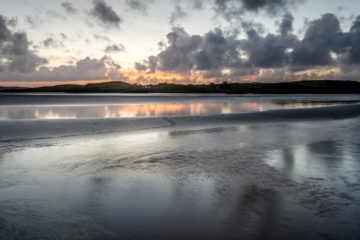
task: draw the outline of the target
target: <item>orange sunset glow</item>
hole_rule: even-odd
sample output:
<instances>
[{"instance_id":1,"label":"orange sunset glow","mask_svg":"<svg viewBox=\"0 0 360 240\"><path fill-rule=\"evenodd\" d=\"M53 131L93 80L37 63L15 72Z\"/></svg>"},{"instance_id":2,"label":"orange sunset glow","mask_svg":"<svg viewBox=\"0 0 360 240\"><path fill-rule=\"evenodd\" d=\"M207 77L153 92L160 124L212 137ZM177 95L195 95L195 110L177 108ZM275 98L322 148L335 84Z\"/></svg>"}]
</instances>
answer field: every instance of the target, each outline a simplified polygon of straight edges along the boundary
<instances>
[{"instance_id":1,"label":"orange sunset glow","mask_svg":"<svg viewBox=\"0 0 360 240\"><path fill-rule=\"evenodd\" d=\"M0 0L0 240L291 240L360 239L360 0Z\"/></svg>"}]
</instances>

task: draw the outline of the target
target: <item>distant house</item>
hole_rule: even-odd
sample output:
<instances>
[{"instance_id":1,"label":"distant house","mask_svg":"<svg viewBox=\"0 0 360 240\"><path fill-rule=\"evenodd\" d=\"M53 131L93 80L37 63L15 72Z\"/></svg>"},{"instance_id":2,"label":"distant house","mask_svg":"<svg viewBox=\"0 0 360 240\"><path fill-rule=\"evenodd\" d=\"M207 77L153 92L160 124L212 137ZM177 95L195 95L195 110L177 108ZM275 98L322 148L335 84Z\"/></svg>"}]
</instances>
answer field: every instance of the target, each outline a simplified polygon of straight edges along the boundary
<instances>
[{"instance_id":1,"label":"distant house","mask_svg":"<svg viewBox=\"0 0 360 240\"><path fill-rule=\"evenodd\" d=\"M229 83L227 81L223 81L223 85L227 85Z\"/></svg>"},{"instance_id":2,"label":"distant house","mask_svg":"<svg viewBox=\"0 0 360 240\"><path fill-rule=\"evenodd\" d=\"M151 89L151 85L144 85L143 88L146 89Z\"/></svg>"},{"instance_id":3,"label":"distant house","mask_svg":"<svg viewBox=\"0 0 360 240\"><path fill-rule=\"evenodd\" d=\"M210 86L214 87L215 85L215 83L210 83Z\"/></svg>"}]
</instances>

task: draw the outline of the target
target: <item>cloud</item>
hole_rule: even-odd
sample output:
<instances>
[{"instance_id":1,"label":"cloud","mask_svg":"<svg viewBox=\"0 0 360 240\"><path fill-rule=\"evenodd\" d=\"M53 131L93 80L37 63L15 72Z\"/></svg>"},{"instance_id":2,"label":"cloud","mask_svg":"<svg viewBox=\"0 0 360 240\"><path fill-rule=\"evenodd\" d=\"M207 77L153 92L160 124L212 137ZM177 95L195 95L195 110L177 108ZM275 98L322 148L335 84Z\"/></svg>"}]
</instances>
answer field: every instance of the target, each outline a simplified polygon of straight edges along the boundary
<instances>
[{"instance_id":1,"label":"cloud","mask_svg":"<svg viewBox=\"0 0 360 240\"><path fill-rule=\"evenodd\" d=\"M57 12L53 10L48 10L46 13L46 15L52 18L56 18L64 20L67 18Z\"/></svg>"},{"instance_id":2,"label":"cloud","mask_svg":"<svg viewBox=\"0 0 360 240\"><path fill-rule=\"evenodd\" d=\"M100 59L95 59L87 57L78 61L72 65L63 65L50 69L46 67L40 67L38 71L34 71L30 73L14 72L5 72L0 75L0 81L14 81L19 82L23 81L36 82L40 81L51 82L77 81L108 80L121 80L124 78L120 71L120 66L114 62L110 57L104 57Z\"/></svg>"},{"instance_id":3,"label":"cloud","mask_svg":"<svg viewBox=\"0 0 360 240\"><path fill-rule=\"evenodd\" d=\"M38 67L48 62L47 60L36 55L30 48L30 44L27 37L26 33L20 32L13 32L9 30L6 24L6 19L1 14L0 17L0 72L15 72L28 73L34 71Z\"/></svg>"},{"instance_id":4,"label":"cloud","mask_svg":"<svg viewBox=\"0 0 360 240\"><path fill-rule=\"evenodd\" d=\"M303 1L301 0L215 0L215 9L217 13L223 16L228 20L233 20L238 18L242 18L243 15L249 12L256 13L260 11L264 11L269 14L273 15L286 11L289 7Z\"/></svg>"},{"instance_id":5,"label":"cloud","mask_svg":"<svg viewBox=\"0 0 360 240\"><path fill-rule=\"evenodd\" d=\"M291 1L283 0L256 0L258 1L250 0L242 0L243 4L243 8L249 11L254 11L256 12L262 9L264 9L271 13L277 13L279 8L283 8L287 6L290 2Z\"/></svg>"},{"instance_id":6,"label":"cloud","mask_svg":"<svg viewBox=\"0 0 360 240\"><path fill-rule=\"evenodd\" d=\"M62 65L51 70L48 68L41 65L47 64L47 60L38 56L32 51L29 48L30 44L25 33L17 32L14 33L9 30L6 24L6 19L0 15L0 54L1 58L0 67L0 81L65 81L88 80L117 79L121 79L123 75L119 72L120 66L113 61L108 57L104 57L100 60L88 58L85 58L77 62L73 65ZM53 38L49 38L44 41L44 45L51 46L56 42Z\"/></svg>"},{"instance_id":7,"label":"cloud","mask_svg":"<svg viewBox=\"0 0 360 240\"><path fill-rule=\"evenodd\" d=\"M67 35L63 33L60 33L59 35L60 37L63 41L68 39Z\"/></svg>"},{"instance_id":8,"label":"cloud","mask_svg":"<svg viewBox=\"0 0 360 240\"><path fill-rule=\"evenodd\" d=\"M18 22L18 18L16 17L8 19L7 20L7 24L8 26L13 28L17 26Z\"/></svg>"},{"instance_id":9,"label":"cloud","mask_svg":"<svg viewBox=\"0 0 360 240\"><path fill-rule=\"evenodd\" d=\"M203 9L204 3L202 0L193 0L192 3L192 7L193 9L197 9L199 10Z\"/></svg>"},{"instance_id":10,"label":"cloud","mask_svg":"<svg viewBox=\"0 0 360 240\"><path fill-rule=\"evenodd\" d=\"M280 28L279 30L282 35L286 35L287 34L293 30L293 25L294 17L289 13L287 13L283 15L283 18L280 24Z\"/></svg>"},{"instance_id":11,"label":"cloud","mask_svg":"<svg viewBox=\"0 0 360 240\"><path fill-rule=\"evenodd\" d=\"M360 16L354 19L349 29L342 30L339 18L335 15L330 13L325 14L316 19L307 21L304 28L304 38L293 34L293 27L294 17L287 11L290 6L299 1L277 0L262 0L258 1L242 0L215 0L216 10L225 16L236 20L235 27L228 29L216 28L201 35L194 33L190 35L185 29L175 25L180 18L187 16L187 8L182 8L184 2L178 1L173 5L175 9L169 20L173 27L171 31L166 35L166 40L159 43L159 53L144 58L144 60L134 63L134 67L138 72L150 75L138 81L154 82L153 73L181 74L184 81L195 75L211 79L235 81L244 79L250 76L264 82L280 80L335 78L343 79L358 80L360 76ZM97 59L85 58L72 65L64 65L51 69L43 66L47 61L38 56L28 39L26 33L11 31L11 21L4 17L0 17L0 63L1 79L30 79L34 81L44 81L48 78L57 81L116 79L122 79L120 67L109 58ZM123 19L103 0L93 0L93 8L90 13L105 26L119 28ZM248 19L242 15L251 12L255 13L262 11L272 14L283 13L282 18L276 23L278 29L271 33L265 32L265 26ZM124 46L120 44L113 44L108 37L96 34L93 38L107 42L103 45L105 54L112 54L124 51ZM145 14L153 0L126 0L127 7ZM52 48L61 47L63 42L67 37L61 38L49 35L42 43L43 47ZM38 17L27 16L28 23L35 26L42 22ZM197 3L189 1L190 8ZM203 8L204 2L195 8Z\"/></svg>"},{"instance_id":12,"label":"cloud","mask_svg":"<svg viewBox=\"0 0 360 240\"><path fill-rule=\"evenodd\" d=\"M145 14L147 14L148 7L153 3L154 3L154 0L126 0L126 4L130 9L135 10L141 12Z\"/></svg>"},{"instance_id":13,"label":"cloud","mask_svg":"<svg viewBox=\"0 0 360 240\"><path fill-rule=\"evenodd\" d=\"M5 71L15 72L19 72L28 73L33 71L39 66L47 63L47 60L40 57L30 50L29 49L29 43L27 39L27 35L24 33L14 33L9 41L1 47L1 52L2 58L6 59L5 63L1 64L2 69L5 69Z\"/></svg>"},{"instance_id":14,"label":"cloud","mask_svg":"<svg viewBox=\"0 0 360 240\"><path fill-rule=\"evenodd\" d=\"M294 65L309 66L329 65L333 63L333 60L330 54L332 47L332 40L340 31L340 25L339 21L335 15L331 14L325 14L319 19L312 21L309 25L306 31L304 39L300 43L294 50L293 55L292 53Z\"/></svg>"},{"instance_id":15,"label":"cloud","mask_svg":"<svg viewBox=\"0 0 360 240\"><path fill-rule=\"evenodd\" d=\"M349 56L349 62L353 64L357 64L360 63L360 44L359 46L360 38L360 16L358 16L353 23L353 24L348 35L348 42L350 47Z\"/></svg>"},{"instance_id":16,"label":"cloud","mask_svg":"<svg viewBox=\"0 0 360 240\"><path fill-rule=\"evenodd\" d=\"M135 68L139 71L148 71L153 72L157 70L165 72L169 72L188 75L196 71L202 71L206 76L219 75L223 69L230 68L240 68L243 64L241 59L240 48L241 41L237 40L235 36L225 36L221 29L216 29L207 33L202 36L198 35L190 35L182 28L178 27L174 27L171 32L167 34L168 44L163 46L163 50L156 56L152 56L147 60L135 64Z\"/></svg>"},{"instance_id":17,"label":"cloud","mask_svg":"<svg viewBox=\"0 0 360 240\"><path fill-rule=\"evenodd\" d=\"M8 29L7 24L7 19L1 15L0 16L0 44L10 39L12 34L10 30Z\"/></svg>"},{"instance_id":18,"label":"cloud","mask_svg":"<svg viewBox=\"0 0 360 240\"><path fill-rule=\"evenodd\" d=\"M273 80L278 77L282 80L307 79L313 77L317 79L325 77L340 79L348 77L352 79L356 76L360 77L360 72L357 68L360 64L360 16L355 19L349 32L342 32L338 18L332 14L325 14L319 18L307 23L305 34L302 39L292 33L294 17L290 14L286 13L279 24L277 33L263 33L256 23L243 21L242 25L247 37L241 39L236 31L225 32L218 28L201 35L191 35L180 27L173 27L172 31L167 34L167 44L162 42L160 52L155 56L151 56L152 62L150 70L150 59L135 63L134 67L141 72L152 72L156 71L176 73L186 76L193 74L200 73L206 78L213 78L233 80L248 76L255 75L262 81ZM316 75L313 71L324 72ZM311 70L312 74L305 73Z\"/></svg>"},{"instance_id":19,"label":"cloud","mask_svg":"<svg viewBox=\"0 0 360 240\"><path fill-rule=\"evenodd\" d=\"M110 38L106 36L97 34L94 34L94 38L97 40L102 40L103 41L110 42Z\"/></svg>"},{"instance_id":20,"label":"cloud","mask_svg":"<svg viewBox=\"0 0 360 240\"><path fill-rule=\"evenodd\" d=\"M54 68L50 68L43 66L47 63L46 59L40 57L30 49L30 45L25 32L13 32L8 29L6 18L0 15L0 73L0 81L12 81L16 82L23 81L44 81L49 82L86 80L86 81L107 79L120 80L124 78L120 71L121 67L109 57L104 57L100 59L96 59L87 57L76 62L70 65L63 65ZM51 36L42 42L47 47L58 47L58 41ZM66 37L65 35L59 37ZM121 48L118 44L117 47Z\"/></svg>"},{"instance_id":21,"label":"cloud","mask_svg":"<svg viewBox=\"0 0 360 240\"><path fill-rule=\"evenodd\" d=\"M63 42L59 41L52 37L49 37L45 39L42 43L42 45L46 48L57 48L64 47L64 46ZM61 35L60 35L61 37L63 36Z\"/></svg>"},{"instance_id":22,"label":"cloud","mask_svg":"<svg viewBox=\"0 0 360 240\"><path fill-rule=\"evenodd\" d=\"M179 19L184 18L188 15L187 14L182 8L180 5L175 5L175 7L169 18L169 22L173 27L175 24L175 22Z\"/></svg>"},{"instance_id":23,"label":"cloud","mask_svg":"<svg viewBox=\"0 0 360 240\"><path fill-rule=\"evenodd\" d=\"M290 63L291 59L291 53L287 52L287 50L296 47L298 43L298 38L294 35L285 34L277 35L270 33L263 37L258 34L255 30L251 30L247 32L248 39L242 40L240 47L244 51L247 58L247 65L262 68L268 68L281 67L285 65Z\"/></svg>"},{"instance_id":24,"label":"cloud","mask_svg":"<svg viewBox=\"0 0 360 240\"><path fill-rule=\"evenodd\" d=\"M158 54L159 66L160 70L181 73L185 73L190 71L194 68L196 59L195 58L197 52L200 48L202 41L201 36L197 35L189 35L183 28L175 27L172 32L167 35L169 46L164 50Z\"/></svg>"},{"instance_id":25,"label":"cloud","mask_svg":"<svg viewBox=\"0 0 360 240\"><path fill-rule=\"evenodd\" d=\"M72 15L74 15L78 13L78 11L71 3L66 1L67 2L63 2L61 5L67 14Z\"/></svg>"},{"instance_id":26,"label":"cloud","mask_svg":"<svg viewBox=\"0 0 360 240\"><path fill-rule=\"evenodd\" d=\"M197 52L195 57L196 61L196 69L201 70L208 70L222 68L231 68L239 66L241 63L239 50L239 46L240 42L231 36L225 37L221 29L214 29L216 30L206 33L202 40L201 50Z\"/></svg>"},{"instance_id":27,"label":"cloud","mask_svg":"<svg viewBox=\"0 0 360 240\"><path fill-rule=\"evenodd\" d=\"M94 0L92 1L93 5L93 9L91 10L91 14L103 24L108 27L112 27L119 28L122 21L121 17L115 12L111 6L107 5L107 3L103 0Z\"/></svg>"},{"instance_id":28,"label":"cloud","mask_svg":"<svg viewBox=\"0 0 360 240\"><path fill-rule=\"evenodd\" d=\"M174 28L167 36L169 45L156 56L158 63L157 68L162 71L167 71L186 74L192 71L211 71L206 75L213 75L218 70L232 69L238 73L245 71L239 71L240 68L261 68L280 67L290 62L290 54L285 50L294 47L298 44L298 38L294 35L289 34L279 35L269 34L263 37L254 29L248 31L248 38L239 40L236 35L225 35L221 29L215 29L203 35L190 35L182 28ZM143 71L147 65L146 61L141 64L137 64L136 68Z\"/></svg>"},{"instance_id":29,"label":"cloud","mask_svg":"<svg viewBox=\"0 0 360 240\"><path fill-rule=\"evenodd\" d=\"M30 27L35 28L42 24L43 22L43 20L38 16L28 16L30 15L24 17L26 18L24 19L26 23L30 25Z\"/></svg>"},{"instance_id":30,"label":"cloud","mask_svg":"<svg viewBox=\"0 0 360 240\"><path fill-rule=\"evenodd\" d=\"M114 45L109 45L105 48L105 52L108 53L117 53L122 52L126 49L125 48L122 44L112 44Z\"/></svg>"},{"instance_id":31,"label":"cloud","mask_svg":"<svg viewBox=\"0 0 360 240\"><path fill-rule=\"evenodd\" d=\"M341 79L351 80L358 81L359 81L360 77L360 64L346 64L341 66L341 70L342 74Z\"/></svg>"},{"instance_id":32,"label":"cloud","mask_svg":"<svg viewBox=\"0 0 360 240\"><path fill-rule=\"evenodd\" d=\"M139 72L143 72L147 71L149 73L154 73L156 70L158 66L159 62L159 58L156 56L149 56L148 59L141 62L135 62L134 64L134 68Z\"/></svg>"},{"instance_id":33,"label":"cloud","mask_svg":"<svg viewBox=\"0 0 360 240\"><path fill-rule=\"evenodd\" d=\"M148 68L148 67L146 63L136 62L134 64L134 68L139 72L143 72L149 69Z\"/></svg>"}]
</instances>

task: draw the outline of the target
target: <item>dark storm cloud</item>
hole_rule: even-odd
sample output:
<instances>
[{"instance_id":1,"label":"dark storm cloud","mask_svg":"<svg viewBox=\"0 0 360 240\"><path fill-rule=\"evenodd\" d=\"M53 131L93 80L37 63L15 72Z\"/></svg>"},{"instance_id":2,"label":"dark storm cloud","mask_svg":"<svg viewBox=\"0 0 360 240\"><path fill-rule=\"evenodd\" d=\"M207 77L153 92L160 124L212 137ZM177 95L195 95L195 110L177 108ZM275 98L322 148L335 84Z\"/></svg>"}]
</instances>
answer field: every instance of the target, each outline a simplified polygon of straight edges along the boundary
<instances>
[{"instance_id":1,"label":"dark storm cloud","mask_svg":"<svg viewBox=\"0 0 360 240\"><path fill-rule=\"evenodd\" d=\"M47 60L40 57L35 54L30 48L30 44L27 38L26 33L20 32L16 32L14 33L9 30L7 26L5 17L0 15L0 55L3 60L0 64L0 72L17 72L28 73L33 71L39 66L43 64L47 63Z\"/></svg>"},{"instance_id":2,"label":"dark storm cloud","mask_svg":"<svg viewBox=\"0 0 360 240\"><path fill-rule=\"evenodd\" d=\"M243 6L246 10L253 11L258 11L262 9L265 9L271 13L276 13L278 10L278 8L282 8L286 6L291 1L283 0L242 0L243 4Z\"/></svg>"},{"instance_id":3,"label":"dark storm cloud","mask_svg":"<svg viewBox=\"0 0 360 240\"><path fill-rule=\"evenodd\" d=\"M282 34L280 35L268 34L264 37L260 36L256 31L252 30L247 33L249 39L241 41L241 48L245 51L248 58L248 64L252 66L263 68L267 68L280 67L290 62L291 55L286 50L295 47L298 43L298 38L294 35Z\"/></svg>"},{"instance_id":4,"label":"dark storm cloud","mask_svg":"<svg viewBox=\"0 0 360 240\"><path fill-rule=\"evenodd\" d=\"M66 1L67 2L63 2L61 5L67 14L72 15L74 15L78 13L78 11L71 3Z\"/></svg>"},{"instance_id":5,"label":"dark storm cloud","mask_svg":"<svg viewBox=\"0 0 360 240\"><path fill-rule=\"evenodd\" d=\"M168 44L164 48L157 56L153 56L147 60L140 63L135 63L135 68L140 71L153 71L158 70L178 73L187 74L194 70L207 71L214 73L216 69L231 68L241 67L240 50L240 41L236 40L235 36L225 36L220 29L216 29L207 33L203 36L197 35L189 35L183 28L175 27L167 36ZM152 69L150 70L150 62Z\"/></svg>"},{"instance_id":6,"label":"dark storm cloud","mask_svg":"<svg viewBox=\"0 0 360 240\"><path fill-rule=\"evenodd\" d=\"M122 52L126 49L125 48L122 44L112 44L114 45L109 45L105 48L105 52L108 53L117 53Z\"/></svg>"},{"instance_id":7,"label":"dark storm cloud","mask_svg":"<svg viewBox=\"0 0 360 240\"><path fill-rule=\"evenodd\" d=\"M299 41L296 36L289 33L291 17L285 15L280 26L281 35L268 35L259 42L250 35L248 37L248 43L254 44L255 52L247 51L249 58L249 63L256 67L265 68L281 68L286 67L295 72L305 70L316 69L320 67L325 68L340 67L342 71L342 79L346 79L359 80L360 72L358 71L360 62L360 49L359 45L360 39L360 16L355 19L349 31L345 32L341 30L339 19L333 14L328 13L313 21L308 22L304 37ZM325 77L332 78L339 78L334 72L330 71ZM316 76L307 76L309 79ZM305 79L304 75L301 79Z\"/></svg>"},{"instance_id":8,"label":"dark storm cloud","mask_svg":"<svg viewBox=\"0 0 360 240\"><path fill-rule=\"evenodd\" d=\"M5 41L9 40L11 36L12 35L10 30L9 30L7 26L7 22L6 18L0 15L0 44Z\"/></svg>"},{"instance_id":9,"label":"dark storm cloud","mask_svg":"<svg viewBox=\"0 0 360 240\"><path fill-rule=\"evenodd\" d=\"M173 28L173 31L168 34L167 35L169 46L164 50L158 54L159 64L159 68L164 71L181 72L183 73L191 71L195 65L196 58L196 54L200 49L202 41L202 37L198 35L190 35L182 28Z\"/></svg>"},{"instance_id":10,"label":"dark storm cloud","mask_svg":"<svg viewBox=\"0 0 360 240\"><path fill-rule=\"evenodd\" d=\"M349 56L349 62L352 64L356 64L360 63L360 20L360 16L358 16L353 23L353 24L348 35L348 43L350 47Z\"/></svg>"},{"instance_id":11,"label":"dark storm cloud","mask_svg":"<svg viewBox=\"0 0 360 240\"><path fill-rule=\"evenodd\" d=\"M6 46L2 46L1 53L2 51L2 56L8 60L8 64L4 64L6 65L8 71L13 72L19 72L28 73L33 71L39 66L43 64L47 63L47 60L42 58L38 56L33 52L29 48L29 44L26 33L14 33Z\"/></svg>"},{"instance_id":12,"label":"dark storm cloud","mask_svg":"<svg viewBox=\"0 0 360 240\"><path fill-rule=\"evenodd\" d=\"M291 34L283 34L279 35L269 34L263 37L256 30L252 29L248 30L247 34L248 38L239 40L236 35L232 35L224 34L221 29L216 29L207 33L202 36L196 35L190 35L181 28L174 28L167 36L169 45L157 55L158 65L158 70L182 73L187 73L194 70L209 71L208 75L219 74L213 70L231 69L238 73L246 72L237 69L246 68L261 68L282 67L290 62L291 56L287 49L295 47L299 42L296 36ZM136 66L136 68L143 71L147 65L143 63Z\"/></svg>"},{"instance_id":13,"label":"dark storm cloud","mask_svg":"<svg viewBox=\"0 0 360 240\"><path fill-rule=\"evenodd\" d=\"M175 27L167 36L167 44L162 42L159 54L153 57L153 62L151 72L158 70L186 74L199 70L205 78L232 78L254 74L258 74L263 68L263 78L274 79L280 76L284 79L292 79L296 77L309 78L320 76L311 75L303 76L295 73L299 71L323 68L340 67L352 73L352 80L354 74L360 72L354 68L360 65L360 16L354 21L349 32L342 32L338 18L332 14L325 14L318 19L308 22L303 39L300 39L292 33L294 17L287 12L278 23L278 33L270 33L264 34L261 28L256 23L243 21L241 25L246 34L246 38L240 39L236 31L224 33L221 29L215 29L201 36L188 34L183 28ZM135 63L135 68L139 71L150 71L150 60ZM336 73L331 71L325 76L335 78Z\"/></svg>"},{"instance_id":14,"label":"dark storm cloud","mask_svg":"<svg viewBox=\"0 0 360 240\"><path fill-rule=\"evenodd\" d=\"M119 28L122 21L122 20L118 14L114 11L112 7L108 5L107 4L104 0L93 0L92 2L94 6L92 10L91 9L91 14L95 17L103 24L106 26L109 26Z\"/></svg>"},{"instance_id":15,"label":"dark storm cloud","mask_svg":"<svg viewBox=\"0 0 360 240\"><path fill-rule=\"evenodd\" d=\"M283 18L280 24L280 29L279 29L281 34L284 35L289 34L287 33L292 32L293 28L293 24L294 18L290 13L286 13L288 14L283 15Z\"/></svg>"},{"instance_id":16,"label":"dark storm cloud","mask_svg":"<svg viewBox=\"0 0 360 240\"><path fill-rule=\"evenodd\" d=\"M223 32L219 28L205 34L202 41L202 47L200 51L198 51L195 57L196 61L195 63L198 70L208 70L222 68L230 68L238 66L241 64L240 55L239 50L240 50L239 46L240 42L233 37L229 36L224 36Z\"/></svg>"},{"instance_id":17,"label":"dark storm cloud","mask_svg":"<svg viewBox=\"0 0 360 240\"><path fill-rule=\"evenodd\" d=\"M241 65L240 54L240 41L236 40L234 36L224 36L223 32L219 29L206 33L204 36L196 35L189 35L183 28L175 27L172 32L168 33L167 36L168 45L164 46L164 49L156 56L152 56L147 60L135 64L135 68L139 71L145 71L147 70L153 72L157 69L164 71L186 74L194 70L209 71L216 69L229 68L234 68Z\"/></svg>"},{"instance_id":18,"label":"dark storm cloud","mask_svg":"<svg viewBox=\"0 0 360 240\"><path fill-rule=\"evenodd\" d=\"M263 37L255 31L248 31L248 38L242 41L241 48L247 53L249 65L262 68L271 68L287 66L296 71L312 69L317 67L332 66L339 66L360 63L360 50L359 46L360 36L360 16L354 21L349 32L343 32L340 27L340 23L337 17L333 14L328 13L315 20L308 22L303 39L299 40L297 36L291 34L292 24L293 19L291 15L285 14L279 28L280 35L268 34Z\"/></svg>"},{"instance_id":19,"label":"dark storm cloud","mask_svg":"<svg viewBox=\"0 0 360 240\"><path fill-rule=\"evenodd\" d=\"M297 45L292 54L293 60L293 64L303 66L323 66L333 64L334 62L331 56L331 51L337 47L334 44L334 40L340 40L340 45L343 45L343 41L344 39L340 32L340 23L338 19L335 15L331 14L325 14L319 19L310 22L303 39L298 46ZM340 37L342 39L338 39Z\"/></svg>"}]
</instances>

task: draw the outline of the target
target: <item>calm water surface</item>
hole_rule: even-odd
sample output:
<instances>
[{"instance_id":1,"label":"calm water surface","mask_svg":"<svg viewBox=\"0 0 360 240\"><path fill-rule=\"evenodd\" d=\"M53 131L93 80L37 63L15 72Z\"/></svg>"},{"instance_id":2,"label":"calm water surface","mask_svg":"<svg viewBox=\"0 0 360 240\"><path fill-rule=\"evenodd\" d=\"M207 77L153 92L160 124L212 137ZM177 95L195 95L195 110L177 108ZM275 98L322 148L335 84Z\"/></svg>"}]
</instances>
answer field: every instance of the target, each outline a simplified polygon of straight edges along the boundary
<instances>
[{"instance_id":1,"label":"calm water surface","mask_svg":"<svg viewBox=\"0 0 360 240\"><path fill-rule=\"evenodd\" d=\"M332 103L287 103L265 102L225 102L219 103L215 102L197 103L172 103L148 104L138 105L134 104L130 105L115 105L93 106L0 106L0 120L29 119L75 119L98 118L112 118L135 117L147 117L170 116L178 115L182 116L197 115L205 115L228 114L271 110L276 109L306 108L307 107L317 107L330 105Z\"/></svg>"},{"instance_id":2,"label":"calm water surface","mask_svg":"<svg viewBox=\"0 0 360 240\"><path fill-rule=\"evenodd\" d=\"M248 96L208 95L187 95L183 94L165 95L105 95L68 95L64 94L42 95L24 95L0 95L0 120L41 119L71 119L104 118L151 117L168 116L214 115L223 114L231 114L249 112L264 111L276 109L287 109L319 107L336 104L356 103L360 101L360 96L355 95L351 96L338 95L332 96L327 95L315 97L311 95L289 96L270 95Z\"/></svg>"}]
</instances>

